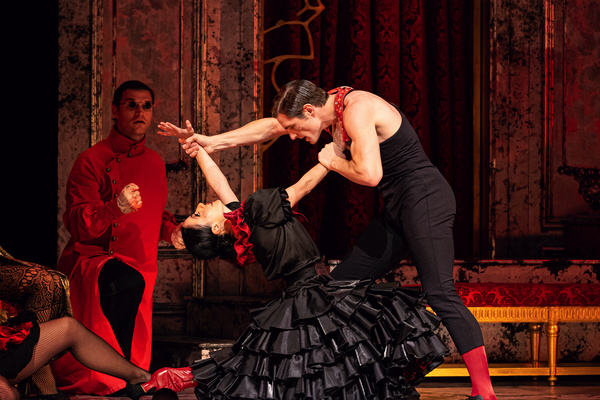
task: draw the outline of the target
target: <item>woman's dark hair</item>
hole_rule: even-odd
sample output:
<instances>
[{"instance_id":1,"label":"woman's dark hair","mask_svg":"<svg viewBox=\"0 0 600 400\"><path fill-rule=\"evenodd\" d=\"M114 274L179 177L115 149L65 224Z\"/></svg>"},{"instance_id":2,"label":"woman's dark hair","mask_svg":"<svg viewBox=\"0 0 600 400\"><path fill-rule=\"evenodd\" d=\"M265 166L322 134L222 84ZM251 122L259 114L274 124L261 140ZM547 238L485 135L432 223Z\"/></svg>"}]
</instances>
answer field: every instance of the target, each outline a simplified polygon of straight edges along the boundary
<instances>
[{"instance_id":1,"label":"woman's dark hair","mask_svg":"<svg viewBox=\"0 0 600 400\"><path fill-rule=\"evenodd\" d=\"M235 237L229 234L217 235L213 233L210 226L207 225L196 228L182 228L181 231L183 240L188 251L195 257L199 259L206 260L218 257L225 260L229 260L235 262L237 255L234 247Z\"/></svg>"},{"instance_id":2,"label":"woman's dark hair","mask_svg":"<svg viewBox=\"0 0 600 400\"><path fill-rule=\"evenodd\" d=\"M121 102L124 91L129 89L134 90L142 90L150 92L152 100L152 103L154 103L155 97L154 91L148 86L144 83L140 81L134 80L130 80L125 82L124 82L115 90L113 98L113 105L118 107Z\"/></svg>"},{"instance_id":3,"label":"woman's dark hair","mask_svg":"<svg viewBox=\"0 0 600 400\"><path fill-rule=\"evenodd\" d=\"M306 104L311 104L317 107L321 107L325 105L328 95L326 91L320 88L308 80L295 80L284 85L278 92L274 100L272 110L272 116L276 118L280 113L289 118L297 117L302 119L305 118L303 107Z\"/></svg>"}]
</instances>

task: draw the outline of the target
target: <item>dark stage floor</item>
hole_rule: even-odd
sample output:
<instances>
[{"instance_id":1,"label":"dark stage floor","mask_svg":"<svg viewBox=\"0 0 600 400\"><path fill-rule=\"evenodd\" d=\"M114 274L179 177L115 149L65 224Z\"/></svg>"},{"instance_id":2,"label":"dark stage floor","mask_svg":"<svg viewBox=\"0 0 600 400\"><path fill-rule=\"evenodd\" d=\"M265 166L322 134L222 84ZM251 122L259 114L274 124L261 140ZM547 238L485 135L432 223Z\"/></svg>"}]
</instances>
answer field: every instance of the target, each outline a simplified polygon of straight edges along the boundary
<instances>
[{"instance_id":1,"label":"dark stage floor","mask_svg":"<svg viewBox=\"0 0 600 400\"><path fill-rule=\"evenodd\" d=\"M505 377L493 379L495 390L499 400L559 400L600 399L600 377L593 376L584 378L570 377L560 377L556 386L549 386L544 378L539 378L537 382L531 378L511 378ZM470 386L469 381L462 378L449 379L431 378L419 386L418 390L421 395L421 400L465 400L466 395L470 394ZM129 400L126 398L76 395L71 397L71 400ZM192 388L179 393L179 400L196 400ZM151 396L143 396L141 400L151 400Z\"/></svg>"}]
</instances>

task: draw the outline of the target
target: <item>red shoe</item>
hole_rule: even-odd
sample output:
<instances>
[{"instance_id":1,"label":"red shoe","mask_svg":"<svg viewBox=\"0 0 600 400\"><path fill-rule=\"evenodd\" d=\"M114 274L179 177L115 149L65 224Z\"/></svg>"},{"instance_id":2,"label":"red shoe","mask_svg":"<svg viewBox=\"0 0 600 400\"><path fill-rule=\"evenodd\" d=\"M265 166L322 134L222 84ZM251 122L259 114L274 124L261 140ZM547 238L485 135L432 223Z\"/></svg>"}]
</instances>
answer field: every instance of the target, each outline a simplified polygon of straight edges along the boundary
<instances>
[{"instance_id":1,"label":"red shoe","mask_svg":"<svg viewBox=\"0 0 600 400\"><path fill-rule=\"evenodd\" d=\"M147 394L153 389L158 390L164 388L168 388L176 392L178 392L188 388L194 387L198 384L194 379L192 372L191 367L185 367L181 368L162 368L153 373L149 381L140 385Z\"/></svg>"}]
</instances>

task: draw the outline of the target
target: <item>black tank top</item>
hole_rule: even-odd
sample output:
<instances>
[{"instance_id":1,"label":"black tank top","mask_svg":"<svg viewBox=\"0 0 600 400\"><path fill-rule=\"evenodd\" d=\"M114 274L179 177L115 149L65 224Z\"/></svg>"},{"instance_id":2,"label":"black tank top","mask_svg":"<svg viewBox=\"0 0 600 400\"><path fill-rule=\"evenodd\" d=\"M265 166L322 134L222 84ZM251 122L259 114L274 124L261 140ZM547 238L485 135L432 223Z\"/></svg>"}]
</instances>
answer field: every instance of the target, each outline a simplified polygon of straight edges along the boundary
<instances>
[{"instance_id":1,"label":"black tank top","mask_svg":"<svg viewBox=\"0 0 600 400\"><path fill-rule=\"evenodd\" d=\"M439 196L441 201L450 197L452 201L448 204L453 204L453 194L451 188L439 171L431 162L427 156L414 129L404 114L399 109L398 111L402 117L402 122L396 133L384 141L380 143L380 154L383 171L383 176L377 187L382 195L386 213L393 221L401 221L403 212L409 212L412 205L426 197ZM335 109L338 120L343 120L343 98L353 89L345 87L339 87L328 92L337 96L335 100L338 105ZM348 137L342 123L343 135Z\"/></svg>"}]
</instances>

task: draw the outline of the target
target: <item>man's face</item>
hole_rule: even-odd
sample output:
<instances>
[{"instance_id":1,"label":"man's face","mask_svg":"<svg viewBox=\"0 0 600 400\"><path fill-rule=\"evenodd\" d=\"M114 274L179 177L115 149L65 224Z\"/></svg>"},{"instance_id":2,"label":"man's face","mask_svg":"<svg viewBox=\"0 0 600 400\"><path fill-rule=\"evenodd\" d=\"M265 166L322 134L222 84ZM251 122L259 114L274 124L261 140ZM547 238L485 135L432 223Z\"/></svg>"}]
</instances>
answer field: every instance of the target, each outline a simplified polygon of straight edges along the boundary
<instances>
[{"instance_id":1,"label":"man's face","mask_svg":"<svg viewBox=\"0 0 600 400\"><path fill-rule=\"evenodd\" d=\"M322 128L319 119L310 115L309 115L302 119L297 117L290 118L280 113L277 117L277 121L285 128L291 140L302 139L314 145L318 140L320 136Z\"/></svg>"},{"instance_id":2,"label":"man's face","mask_svg":"<svg viewBox=\"0 0 600 400\"><path fill-rule=\"evenodd\" d=\"M153 111L152 97L150 92L146 90L138 90L128 89L123 92L119 105L112 105L112 110L113 116L116 120L115 126L118 132L127 137L135 141L139 141L143 139L150 125L152 119Z\"/></svg>"}]
</instances>

